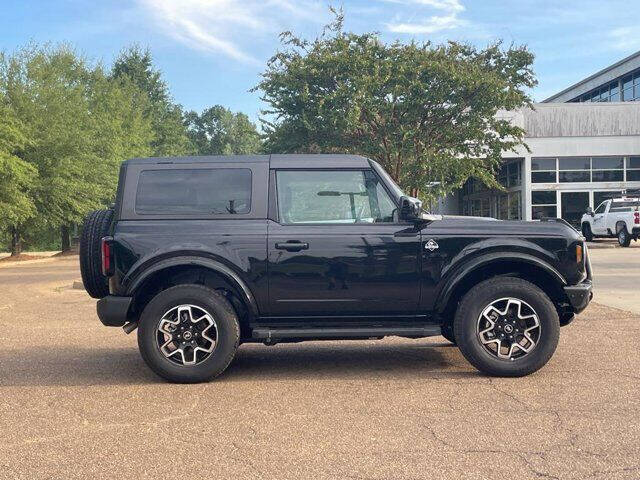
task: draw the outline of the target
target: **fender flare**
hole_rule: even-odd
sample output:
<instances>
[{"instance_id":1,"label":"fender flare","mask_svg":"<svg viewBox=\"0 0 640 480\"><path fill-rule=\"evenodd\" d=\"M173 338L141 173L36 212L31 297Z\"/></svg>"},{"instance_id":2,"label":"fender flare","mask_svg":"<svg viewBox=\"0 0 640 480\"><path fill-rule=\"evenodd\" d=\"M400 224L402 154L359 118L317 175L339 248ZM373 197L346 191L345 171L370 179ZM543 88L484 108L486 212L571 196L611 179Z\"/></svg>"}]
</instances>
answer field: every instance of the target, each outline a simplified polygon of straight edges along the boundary
<instances>
[{"instance_id":1,"label":"fender flare","mask_svg":"<svg viewBox=\"0 0 640 480\"><path fill-rule=\"evenodd\" d=\"M132 296L136 291L146 280L159 271L172 267L181 266L197 266L212 270L220 274L224 277L241 292L249 311L254 318L259 316L259 312L256 300L253 294L242 278L233 270L219 261L207 258L196 256L178 256L158 261L145 269L138 275L132 278L130 285L127 286L126 293L127 296Z\"/></svg>"},{"instance_id":2,"label":"fender flare","mask_svg":"<svg viewBox=\"0 0 640 480\"><path fill-rule=\"evenodd\" d=\"M444 311L445 307L447 306L452 294L462 281L475 271L493 263L499 263L505 261L514 261L527 264L532 265L543 270L558 281L561 286L567 285L567 282L560 272L547 262L533 255L525 253L493 252L477 257L459 266L449 277L440 291L436 303L440 312Z\"/></svg>"}]
</instances>

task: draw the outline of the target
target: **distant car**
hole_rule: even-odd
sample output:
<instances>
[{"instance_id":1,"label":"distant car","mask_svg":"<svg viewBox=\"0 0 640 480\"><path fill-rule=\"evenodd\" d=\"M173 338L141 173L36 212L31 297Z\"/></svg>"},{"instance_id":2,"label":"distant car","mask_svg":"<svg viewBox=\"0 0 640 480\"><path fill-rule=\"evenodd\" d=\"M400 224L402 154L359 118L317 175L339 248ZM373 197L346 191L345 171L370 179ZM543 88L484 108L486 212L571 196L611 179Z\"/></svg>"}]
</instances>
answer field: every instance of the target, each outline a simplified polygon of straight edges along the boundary
<instances>
[{"instance_id":1,"label":"distant car","mask_svg":"<svg viewBox=\"0 0 640 480\"><path fill-rule=\"evenodd\" d=\"M553 219L540 222L499 221L474 218L439 217L423 211L419 200L406 196L379 164L363 157L346 155L266 155L239 157L199 157L134 159L123 163L114 208L92 212L84 223L80 247L81 273L86 290L98 300L98 316L106 326L123 326L128 333L138 328L138 343L143 358L158 375L175 382L199 382L220 374L231 362L240 343L259 342L267 345L308 340L377 339L392 335L413 338L441 335L457 344L464 356L479 370L495 376L523 376L540 369L551 357L558 343L560 327L571 322L575 315L586 308L592 297L591 268L583 237L564 221Z\"/></svg>"},{"instance_id":2,"label":"distant car","mask_svg":"<svg viewBox=\"0 0 640 480\"><path fill-rule=\"evenodd\" d=\"M582 232L587 241L592 241L594 237L617 237L619 244L624 247L628 247L632 239L637 241L640 234L640 196L630 197L626 196L604 200L595 210L589 208L586 213L582 216L581 223Z\"/></svg>"}]
</instances>

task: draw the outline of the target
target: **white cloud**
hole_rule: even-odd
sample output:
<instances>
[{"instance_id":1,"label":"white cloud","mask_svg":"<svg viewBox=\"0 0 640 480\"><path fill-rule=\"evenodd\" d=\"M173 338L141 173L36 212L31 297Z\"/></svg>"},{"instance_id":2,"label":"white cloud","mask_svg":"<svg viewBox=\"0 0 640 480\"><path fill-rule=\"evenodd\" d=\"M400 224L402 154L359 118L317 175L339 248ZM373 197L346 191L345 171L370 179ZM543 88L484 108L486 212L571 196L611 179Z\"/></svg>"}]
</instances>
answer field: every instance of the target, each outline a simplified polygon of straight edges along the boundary
<instances>
[{"instance_id":1,"label":"white cloud","mask_svg":"<svg viewBox=\"0 0 640 480\"><path fill-rule=\"evenodd\" d=\"M452 30L469 24L467 21L459 17L459 14L465 10L465 6L461 4L459 0L384 0L395 3L412 4L412 9L419 9L417 13L422 13L420 10L425 7L443 12L441 14L428 16L418 21L415 20L415 10L412 19L404 22L401 17L396 17L395 21L386 24L388 30L395 33L416 34L431 34L446 30Z\"/></svg>"},{"instance_id":2,"label":"white cloud","mask_svg":"<svg viewBox=\"0 0 640 480\"><path fill-rule=\"evenodd\" d=\"M159 26L170 36L193 49L216 54L220 54L244 63L263 63L252 52L258 38L268 34L274 37L281 31L289 29L292 24L308 22L324 22L327 9L316 0L245 0L241 1L231 0L138 0L154 18Z\"/></svg>"},{"instance_id":3,"label":"white cloud","mask_svg":"<svg viewBox=\"0 0 640 480\"><path fill-rule=\"evenodd\" d=\"M415 34L432 34L443 30L447 30L457 28L466 24L465 20L460 19L453 15L449 15L447 16L432 16L428 18L423 22L417 23L397 23L387 24L388 29L392 32L398 33Z\"/></svg>"}]
</instances>

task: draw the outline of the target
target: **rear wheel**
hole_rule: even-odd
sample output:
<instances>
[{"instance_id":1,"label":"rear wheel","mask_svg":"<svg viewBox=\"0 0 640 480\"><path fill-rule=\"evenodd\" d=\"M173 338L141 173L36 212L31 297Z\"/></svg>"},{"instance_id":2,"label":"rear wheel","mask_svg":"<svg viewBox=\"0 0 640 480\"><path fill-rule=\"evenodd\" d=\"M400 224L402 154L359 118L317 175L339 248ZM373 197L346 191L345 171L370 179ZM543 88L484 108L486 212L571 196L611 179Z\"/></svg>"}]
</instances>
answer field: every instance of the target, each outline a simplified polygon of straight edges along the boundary
<instances>
[{"instance_id":1,"label":"rear wheel","mask_svg":"<svg viewBox=\"0 0 640 480\"><path fill-rule=\"evenodd\" d=\"M619 229L617 237L619 245L623 247L629 247L631 242L631 236L628 232L626 226L623 226Z\"/></svg>"},{"instance_id":2,"label":"rear wheel","mask_svg":"<svg viewBox=\"0 0 640 480\"><path fill-rule=\"evenodd\" d=\"M101 241L103 237L108 235L109 227L113 217L113 210L97 210L90 213L86 216L83 224L79 250L80 266L81 276L85 289L90 296L94 298L102 298L109 295L108 279L102 274Z\"/></svg>"},{"instance_id":3,"label":"rear wheel","mask_svg":"<svg viewBox=\"0 0 640 480\"><path fill-rule=\"evenodd\" d=\"M588 223L583 223L582 226L582 233L586 240L586 241L590 242L593 241L593 235L590 224Z\"/></svg>"},{"instance_id":4,"label":"rear wheel","mask_svg":"<svg viewBox=\"0 0 640 480\"><path fill-rule=\"evenodd\" d=\"M143 359L156 374L170 381L178 383L195 383L210 380L223 372L233 359L239 343L240 330L237 316L231 305L224 296L213 290L200 285L189 284L172 287L159 293L147 304L140 318L138 333L138 344Z\"/></svg>"},{"instance_id":5,"label":"rear wheel","mask_svg":"<svg viewBox=\"0 0 640 480\"><path fill-rule=\"evenodd\" d=\"M497 376L515 377L527 375L536 371L546 364L553 354L557 346L559 338L559 320L556 308L544 292L536 286L519 278L502 277L485 281L475 286L463 298L455 315L454 330L458 346L467 360L479 370L487 374Z\"/></svg>"}]
</instances>

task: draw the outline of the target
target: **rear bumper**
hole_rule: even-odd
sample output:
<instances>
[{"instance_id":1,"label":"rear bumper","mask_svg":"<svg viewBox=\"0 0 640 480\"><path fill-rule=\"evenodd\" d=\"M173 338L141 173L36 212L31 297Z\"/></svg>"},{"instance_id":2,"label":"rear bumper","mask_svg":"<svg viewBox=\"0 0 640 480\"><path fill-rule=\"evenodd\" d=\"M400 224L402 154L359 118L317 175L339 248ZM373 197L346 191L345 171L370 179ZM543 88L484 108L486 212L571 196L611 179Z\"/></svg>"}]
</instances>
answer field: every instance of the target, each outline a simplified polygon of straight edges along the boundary
<instances>
[{"instance_id":1,"label":"rear bumper","mask_svg":"<svg viewBox=\"0 0 640 480\"><path fill-rule=\"evenodd\" d=\"M104 297L97 302L97 313L100 320L105 326L122 326L126 323L129 310L132 301L132 297L116 296L111 295Z\"/></svg>"},{"instance_id":2,"label":"rear bumper","mask_svg":"<svg viewBox=\"0 0 640 480\"><path fill-rule=\"evenodd\" d=\"M575 313L580 313L586 308L593 297L593 285L591 280L588 279L576 285L566 286L565 285L564 290Z\"/></svg>"}]
</instances>

